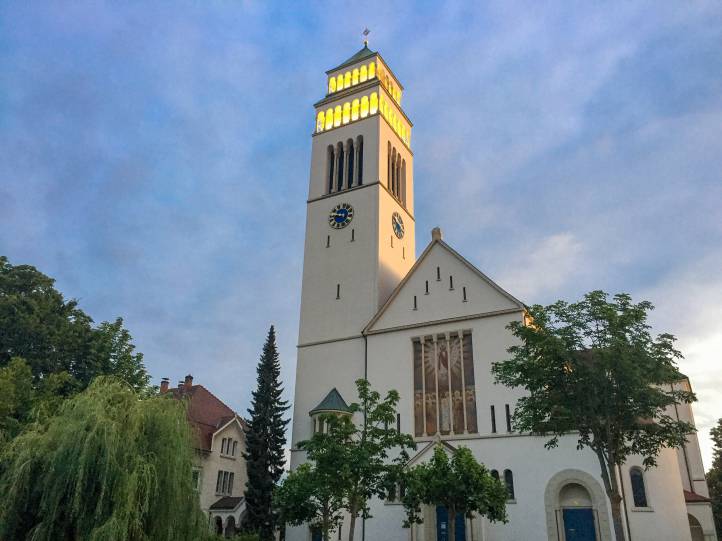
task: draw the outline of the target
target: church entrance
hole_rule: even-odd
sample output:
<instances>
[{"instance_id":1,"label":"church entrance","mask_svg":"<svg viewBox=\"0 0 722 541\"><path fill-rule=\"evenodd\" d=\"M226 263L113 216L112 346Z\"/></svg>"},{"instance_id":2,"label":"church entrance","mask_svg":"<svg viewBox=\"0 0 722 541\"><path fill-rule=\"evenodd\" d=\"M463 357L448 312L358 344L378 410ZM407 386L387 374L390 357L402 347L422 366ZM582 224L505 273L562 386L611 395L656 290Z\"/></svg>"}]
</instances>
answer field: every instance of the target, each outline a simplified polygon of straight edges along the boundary
<instances>
[{"instance_id":1,"label":"church entrance","mask_svg":"<svg viewBox=\"0 0 722 541\"><path fill-rule=\"evenodd\" d=\"M437 506L436 511L437 537L437 541L452 541L449 536L449 518L447 509L442 506ZM463 514L457 512L455 522L455 541L465 541L465 519Z\"/></svg>"},{"instance_id":2,"label":"church entrance","mask_svg":"<svg viewBox=\"0 0 722 541\"><path fill-rule=\"evenodd\" d=\"M563 510L564 529L566 541L596 541L593 511L591 508L572 508Z\"/></svg>"}]
</instances>

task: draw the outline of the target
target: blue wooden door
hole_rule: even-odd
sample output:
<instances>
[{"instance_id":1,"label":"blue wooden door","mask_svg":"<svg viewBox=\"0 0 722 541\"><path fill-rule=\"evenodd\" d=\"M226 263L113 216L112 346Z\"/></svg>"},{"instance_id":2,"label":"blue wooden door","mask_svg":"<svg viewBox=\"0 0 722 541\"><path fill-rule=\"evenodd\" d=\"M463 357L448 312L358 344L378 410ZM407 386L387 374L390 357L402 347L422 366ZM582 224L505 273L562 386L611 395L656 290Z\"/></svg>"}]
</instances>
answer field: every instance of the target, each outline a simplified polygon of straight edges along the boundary
<instances>
[{"instance_id":1,"label":"blue wooden door","mask_svg":"<svg viewBox=\"0 0 722 541\"><path fill-rule=\"evenodd\" d=\"M449 534L449 523L448 512L446 508L439 505L436 510L437 526L437 541L450 541ZM457 513L455 520L455 541L465 541L465 522L463 514Z\"/></svg>"},{"instance_id":2,"label":"blue wooden door","mask_svg":"<svg viewBox=\"0 0 722 541\"><path fill-rule=\"evenodd\" d=\"M322 533L320 529L312 529L312 541L322 541Z\"/></svg>"},{"instance_id":3,"label":"blue wooden door","mask_svg":"<svg viewBox=\"0 0 722 541\"><path fill-rule=\"evenodd\" d=\"M579 508L577 509L564 509L563 514L565 537L566 541L596 541L593 510L589 508Z\"/></svg>"}]
</instances>

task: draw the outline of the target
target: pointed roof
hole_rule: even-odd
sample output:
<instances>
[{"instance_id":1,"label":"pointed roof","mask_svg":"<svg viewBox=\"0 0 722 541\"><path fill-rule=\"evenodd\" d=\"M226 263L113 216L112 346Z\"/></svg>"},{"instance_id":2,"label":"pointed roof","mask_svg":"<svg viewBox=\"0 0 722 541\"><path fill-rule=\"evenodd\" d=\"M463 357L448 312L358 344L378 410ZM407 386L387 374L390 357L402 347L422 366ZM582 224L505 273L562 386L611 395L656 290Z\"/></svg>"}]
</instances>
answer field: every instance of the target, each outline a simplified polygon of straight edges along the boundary
<instances>
[{"instance_id":1,"label":"pointed roof","mask_svg":"<svg viewBox=\"0 0 722 541\"><path fill-rule=\"evenodd\" d=\"M369 49L367 44L365 43L363 48L356 53L344 62L334 68L331 69L326 72L327 74L342 68L346 66L370 57L378 53Z\"/></svg>"},{"instance_id":2,"label":"pointed roof","mask_svg":"<svg viewBox=\"0 0 722 541\"><path fill-rule=\"evenodd\" d=\"M415 455L408 460L406 464L406 467L412 466L418 463L427 455L432 454L434 449L437 447L442 447L449 455L456 454L457 448L446 441L441 439L441 437L437 434L434 438Z\"/></svg>"},{"instance_id":3,"label":"pointed roof","mask_svg":"<svg viewBox=\"0 0 722 541\"><path fill-rule=\"evenodd\" d=\"M350 408L335 387L333 388L319 404L308 413L312 416L314 413L331 412L339 412L350 413Z\"/></svg>"},{"instance_id":4,"label":"pointed roof","mask_svg":"<svg viewBox=\"0 0 722 541\"><path fill-rule=\"evenodd\" d=\"M401 291L424 261L431 252L435 245L439 245L487 284L493 289L515 306L515 310L526 310L526 305L502 288L482 272L474 265L443 241L440 229L437 227L432 230L432 240L418 259L393 291L385 303L378 311L363 330L363 334L367 334L372 333L373 327L392 304Z\"/></svg>"}]
</instances>

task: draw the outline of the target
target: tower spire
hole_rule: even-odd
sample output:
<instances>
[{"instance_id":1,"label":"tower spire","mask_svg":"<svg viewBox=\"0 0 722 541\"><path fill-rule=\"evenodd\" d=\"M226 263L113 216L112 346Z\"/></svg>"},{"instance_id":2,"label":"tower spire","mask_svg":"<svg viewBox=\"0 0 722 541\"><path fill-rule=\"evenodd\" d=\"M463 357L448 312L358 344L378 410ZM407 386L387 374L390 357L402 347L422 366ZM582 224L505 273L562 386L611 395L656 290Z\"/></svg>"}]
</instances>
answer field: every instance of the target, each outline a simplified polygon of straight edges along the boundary
<instances>
[{"instance_id":1,"label":"tower spire","mask_svg":"<svg viewBox=\"0 0 722 541\"><path fill-rule=\"evenodd\" d=\"M368 35L370 34L370 30L366 27L365 28L362 34L363 34L364 38L363 43L364 41L364 46L367 47L368 45Z\"/></svg>"}]
</instances>

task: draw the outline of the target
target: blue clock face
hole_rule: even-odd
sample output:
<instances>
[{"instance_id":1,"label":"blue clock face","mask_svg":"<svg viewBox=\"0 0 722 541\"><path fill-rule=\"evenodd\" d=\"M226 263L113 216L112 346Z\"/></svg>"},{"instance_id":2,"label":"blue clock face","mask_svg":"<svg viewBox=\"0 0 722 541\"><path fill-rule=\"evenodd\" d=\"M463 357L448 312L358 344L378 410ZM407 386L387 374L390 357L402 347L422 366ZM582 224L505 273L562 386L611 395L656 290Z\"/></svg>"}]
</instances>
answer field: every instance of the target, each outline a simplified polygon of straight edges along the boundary
<instances>
[{"instance_id":1,"label":"blue clock face","mask_svg":"<svg viewBox=\"0 0 722 541\"><path fill-rule=\"evenodd\" d=\"M329 215L329 226L337 230L343 228L351 222L354 214L354 210L352 206L346 203L341 203L332 209Z\"/></svg>"},{"instance_id":2,"label":"blue clock face","mask_svg":"<svg viewBox=\"0 0 722 541\"><path fill-rule=\"evenodd\" d=\"M402 218L398 212L394 212L392 216L392 226L394 233L397 237L397 238L402 239L404 235L404 226Z\"/></svg>"}]
</instances>

